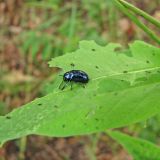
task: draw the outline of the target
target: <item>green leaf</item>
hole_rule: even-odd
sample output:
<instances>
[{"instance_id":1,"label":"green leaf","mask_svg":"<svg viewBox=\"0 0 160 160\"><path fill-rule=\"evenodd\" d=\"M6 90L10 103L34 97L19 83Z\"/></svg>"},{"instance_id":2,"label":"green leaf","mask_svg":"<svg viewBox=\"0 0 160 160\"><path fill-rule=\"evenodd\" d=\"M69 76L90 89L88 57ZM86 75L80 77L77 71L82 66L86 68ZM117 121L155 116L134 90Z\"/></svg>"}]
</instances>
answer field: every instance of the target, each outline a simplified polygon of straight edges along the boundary
<instances>
[{"instance_id":1,"label":"green leaf","mask_svg":"<svg viewBox=\"0 0 160 160\"><path fill-rule=\"evenodd\" d=\"M42 52L42 58L45 59L49 59L47 58L51 57L53 48L53 46L48 40L48 43L46 43L44 48ZM52 55L52 57L53 57L53 56Z\"/></svg>"},{"instance_id":2,"label":"green leaf","mask_svg":"<svg viewBox=\"0 0 160 160\"><path fill-rule=\"evenodd\" d=\"M40 45L40 40L37 39L34 43L34 45L30 47L30 51L33 59L36 59L36 56L39 50L41 43Z\"/></svg>"},{"instance_id":3,"label":"green leaf","mask_svg":"<svg viewBox=\"0 0 160 160\"><path fill-rule=\"evenodd\" d=\"M21 47L24 53L26 54L28 51L32 46L32 45L36 40L35 36L36 38L36 33L33 31L28 31L30 32L23 33L21 37L21 39L25 39L22 41L24 41Z\"/></svg>"},{"instance_id":4,"label":"green leaf","mask_svg":"<svg viewBox=\"0 0 160 160\"><path fill-rule=\"evenodd\" d=\"M159 98L160 86L160 49L140 41L137 41L130 45L128 51L123 51L119 44L113 44L111 43L103 47L98 45L93 41L82 41L78 50L74 52L54 59L49 63L51 67L58 67L63 69L63 73L69 70L73 69L73 63L74 65L74 69L84 70L89 76L90 80L84 89L80 84L73 84L73 90L70 90L70 86L66 87L64 91L58 89L63 77L58 76L56 82L53 86L53 91L44 97L37 99L32 102L25 105L18 109L16 109L5 116L0 116L0 142L3 143L9 139L13 139L30 134L37 134L51 136L62 137L75 135L79 135L98 132L106 129L124 126L147 119L160 111L160 102Z\"/></svg>"},{"instance_id":5,"label":"green leaf","mask_svg":"<svg viewBox=\"0 0 160 160\"><path fill-rule=\"evenodd\" d=\"M27 2L27 5L33 7L37 7L49 9L54 9L55 11L58 7L56 3L55 5L55 2L51 1L52 2L47 1L49 2Z\"/></svg>"},{"instance_id":6,"label":"green leaf","mask_svg":"<svg viewBox=\"0 0 160 160\"><path fill-rule=\"evenodd\" d=\"M117 131L112 131L114 132L108 132L110 136L123 146L129 153L133 156L134 160L160 160L160 147L159 147L148 141L142 139L131 137L125 134L121 133Z\"/></svg>"}]
</instances>

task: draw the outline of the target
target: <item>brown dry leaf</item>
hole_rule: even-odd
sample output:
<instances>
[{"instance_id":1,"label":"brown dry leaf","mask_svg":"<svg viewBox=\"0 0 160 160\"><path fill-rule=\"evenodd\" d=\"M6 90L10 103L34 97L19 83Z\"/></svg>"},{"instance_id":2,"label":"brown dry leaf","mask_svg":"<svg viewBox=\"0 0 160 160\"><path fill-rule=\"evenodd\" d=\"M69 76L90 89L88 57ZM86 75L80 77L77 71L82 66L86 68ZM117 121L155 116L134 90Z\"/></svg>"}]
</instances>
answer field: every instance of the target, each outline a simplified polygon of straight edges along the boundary
<instances>
[{"instance_id":1,"label":"brown dry leaf","mask_svg":"<svg viewBox=\"0 0 160 160\"><path fill-rule=\"evenodd\" d=\"M31 82L35 80L35 77L34 77L30 75L24 75L22 72L18 71L13 71L8 74L3 76L2 81L6 81L12 84L14 84L26 82Z\"/></svg>"}]
</instances>

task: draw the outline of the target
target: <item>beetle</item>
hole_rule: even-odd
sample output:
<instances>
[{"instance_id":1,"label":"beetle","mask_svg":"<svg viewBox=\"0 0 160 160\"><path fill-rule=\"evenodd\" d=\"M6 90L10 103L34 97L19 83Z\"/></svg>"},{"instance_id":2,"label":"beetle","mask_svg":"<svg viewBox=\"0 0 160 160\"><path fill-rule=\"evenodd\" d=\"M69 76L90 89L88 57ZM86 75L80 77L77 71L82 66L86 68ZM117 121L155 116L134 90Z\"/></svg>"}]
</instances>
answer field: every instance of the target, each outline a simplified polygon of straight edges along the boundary
<instances>
[{"instance_id":1,"label":"beetle","mask_svg":"<svg viewBox=\"0 0 160 160\"><path fill-rule=\"evenodd\" d=\"M66 86L69 82L71 85L71 89L72 91L72 87L73 83L79 83L84 84L88 83L89 79L89 78L88 74L81 70L73 70L66 72L65 74L64 72L63 79L63 80L59 87L59 89L63 90ZM63 82L65 82L65 85L63 85Z\"/></svg>"}]
</instances>

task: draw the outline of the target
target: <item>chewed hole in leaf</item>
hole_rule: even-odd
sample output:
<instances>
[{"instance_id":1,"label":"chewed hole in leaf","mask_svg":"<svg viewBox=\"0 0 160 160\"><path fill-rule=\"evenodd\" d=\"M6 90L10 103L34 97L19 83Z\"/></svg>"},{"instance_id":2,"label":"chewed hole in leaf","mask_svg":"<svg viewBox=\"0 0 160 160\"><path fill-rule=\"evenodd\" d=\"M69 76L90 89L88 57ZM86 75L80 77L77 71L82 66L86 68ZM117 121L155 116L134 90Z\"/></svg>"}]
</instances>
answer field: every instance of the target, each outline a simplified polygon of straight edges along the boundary
<instances>
[{"instance_id":1,"label":"chewed hole in leaf","mask_svg":"<svg viewBox=\"0 0 160 160\"><path fill-rule=\"evenodd\" d=\"M153 53L151 54L154 56L157 54Z\"/></svg>"},{"instance_id":2,"label":"chewed hole in leaf","mask_svg":"<svg viewBox=\"0 0 160 160\"><path fill-rule=\"evenodd\" d=\"M73 63L69 64L73 67L76 65Z\"/></svg>"},{"instance_id":3,"label":"chewed hole in leaf","mask_svg":"<svg viewBox=\"0 0 160 160\"><path fill-rule=\"evenodd\" d=\"M56 105L54 105L54 108L58 108L58 106Z\"/></svg>"},{"instance_id":4,"label":"chewed hole in leaf","mask_svg":"<svg viewBox=\"0 0 160 160\"><path fill-rule=\"evenodd\" d=\"M114 50L114 51L119 53L123 51L124 49L121 47L116 47Z\"/></svg>"},{"instance_id":5,"label":"chewed hole in leaf","mask_svg":"<svg viewBox=\"0 0 160 160\"><path fill-rule=\"evenodd\" d=\"M11 119L11 116L6 116L6 119Z\"/></svg>"},{"instance_id":6,"label":"chewed hole in leaf","mask_svg":"<svg viewBox=\"0 0 160 160\"><path fill-rule=\"evenodd\" d=\"M99 69L99 67L97 66L94 67L97 69Z\"/></svg>"},{"instance_id":7,"label":"chewed hole in leaf","mask_svg":"<svg viewBox=\"0 0 160 160\"><path fill-rule=\"evenodd\" d=\"M97 121L99 121L99 119L97 118L94 119Z\"/></svg>"},{"instance_id":8,"label":"chewed hole in leaf","mask_svg":"<svg viewBox=\"0 0 160 160\"><path fill-rule=\"evenodd\" d=\"M125 70L124 72L123 70L123 73L127 73L129 72Z\"/></svg>"},{"instance_id":9,"label":"chewed hole in leaf","mask_svg":"<svg viewBox=\"0 0 160 160\"><path fill-rule=\"evenodd\" d=\"M152 72L150 71L144 71L148 74L150 74Z\"/></svg>"},{"instance_id":10,"label":"chewed hole in leaf","mask_svg":"<svg viewBox=\"0 0 160 160\"><path fill-rule=\"evenodd\" d=\"M148 60L145 62L149 64L151 62Z\"/></svg>"}]
</instances>

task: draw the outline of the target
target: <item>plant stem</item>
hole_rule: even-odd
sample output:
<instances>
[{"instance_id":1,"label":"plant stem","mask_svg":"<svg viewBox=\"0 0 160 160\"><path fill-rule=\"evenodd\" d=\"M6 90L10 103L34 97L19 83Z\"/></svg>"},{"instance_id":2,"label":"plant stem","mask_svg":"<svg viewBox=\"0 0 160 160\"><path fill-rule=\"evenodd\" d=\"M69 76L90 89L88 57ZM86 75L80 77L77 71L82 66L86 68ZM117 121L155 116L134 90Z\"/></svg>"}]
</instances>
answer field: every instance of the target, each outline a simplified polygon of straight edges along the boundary
<instances>
[{"instance_id":1,"label":"plant stem","mask_svg":"<svg viewBox=\"0 0 160 160\"><path fill-rule=\"evenodd\" d=\"M70 20L70 24L68 37L71 38L74 34L76 21L77 7L75 2L77 2L73 0L72 4L72 8Z\"/></svg>"},{"instance_id":2,"label":"plant stem","mask_svg":"<svg viewBox=\"0 0 160 160\"><path fill-rule=\"evenodd\" d=\"M69 24L70 22L69 26L68 37L68 46L66 50L67 50L67 51L71 49L72 44L71 44L74 38L75 30L76 26L76 22L77 10L77 5L75 0L73 0L72 3L72 7L70 20Z\"/></svg>"},{"instance_id":3,"label":"plant stem","mask_svg":"<svg viewBox=\"0 0 160 160\"><path fill-rule=\"evenodd\" d=\"M91 141L91 144L86 147L86 152L90 160L96 160L96 154L95 156L97 144L99 139L100 134L98 132L97 134L91 135L89 137Z\"/></svg>"},{"instance_id":4,"label":"plant stem","mask_svg":"<svg viewBox=\"0 0 160 160\"><path fill-rule=\"evenodd\" d=\"M140 9L127 2L124 0L119 0L119 2L127 8L134 12L135 13L141 16L145 19L149 21L151 23L155 25L155 26L160 28L160 22L153 17L148 14Z\"/></svg>"},{"instance_id":5,"label":"plant stem","mask_svg":"<svg viewBox=\"0 0 160 160\"><path fill-rule=\"evenodd\" d=\"M117 39L117 30L116 25L117 27L116 21L117 23L116 19L117 20L116 8L112 3L111 6L109 6L108 10L109 8L109 27L110 33L109 31L110 35L110 39L113 41L116 41Z\"/></svg>"},{"instance_id":6,"label":"plant stem","mask_svg":"<svg viewBox=\"0 0 160 160\"><path fill-rule=\"evenodd\" d=\"M24 156L26 148L27 138L26 137L22 137L20 140L19 148L20 148L19 156L19 160L24 160L25 158L25 154Z\"/></svg>"},{"instance_id":7,"label":"plant stem","mask_svg":"<svg viewBox=\"0 0 160 160\"><path fill-rule=\"evenodd\" d=\"M148 36L160 45L160 41L159 37L154 34L155 33L151 31L153 30L151 30L147 27L146 26L146 25L141 22L137 19L136 15L135 15L129 11L127 11L129 10L118 1L120 0L112 0L114 1L116 6L127 16L139 27L145 32L149 35Z\"/></svg>"}]
</instances>

